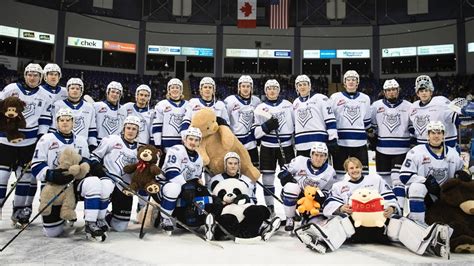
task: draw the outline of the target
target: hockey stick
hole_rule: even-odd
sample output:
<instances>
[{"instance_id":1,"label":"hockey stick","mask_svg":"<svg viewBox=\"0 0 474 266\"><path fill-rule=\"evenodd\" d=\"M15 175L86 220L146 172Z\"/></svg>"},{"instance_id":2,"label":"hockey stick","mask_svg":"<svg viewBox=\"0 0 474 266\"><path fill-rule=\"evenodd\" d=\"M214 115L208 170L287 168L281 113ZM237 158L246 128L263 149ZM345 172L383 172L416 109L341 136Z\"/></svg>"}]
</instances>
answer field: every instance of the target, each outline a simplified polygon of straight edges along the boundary
<instances>
[{"instance_id":1,"label":"hockey stick","mask_svg":"<svg viewBox=\"0 0 474 266\"><path fill-rule=\"evenodd\" d=\"M283 201L275 194L269 189L263 185L260 181L257 180L256 183L261 186L263 190L268 193L279 202L282 204L283 204Z\"/></svg>"},{"instance_id":2,"label":"hockey stick","mask_svg":"<svg viewBox=\"0 0 474 266\"><path fill-rule=\"evenodd\" d=\"M37 219L49 206L53 204L54 201L66 191L66 189L74 182L71 182L64 186L64 188L58 193L50 199L47 203L32 219L32 220L27 223L23 228L0 249L0 252L4 252L2 251L9 246L17 237Z\"/></svg>"},{"instance_id":3,"label":"hockey stick","mask_svg":"<svg viewBox=\"0 0 474 266\"><path fill-rule=\"evenodd\" d=\"M278 143L282 159L284 165L288 164L287 163L285 154L281 142L278 129L274 129L275 133ZM272 114L269 112L264 111L263 109L257 108L254 110L254 114L260 115L261 116L267 119L271 119L272 118Z\"/></svg>"},{"instance_id":4,"label":"hockey stick","mask_svg":"<svg viewBox=\"0 0 474 266\"><path fill-rule=\"evenodd\" d=\"M6 195L4 199L0 205L0 221L2 218L2 209L4 206L6 202L9 197L15 190L18 184L18 183L23 177L26 172L31 166L31 161L30 161L25 165L24 165L19 177L16 180L11 186L11 188Z\"/></svg>"},{"instance_id":5,"label":"hockey stick","mask_svg":"<svg viewBox=\"0 0 474 266\"><path fill-rule=\"evenodd\" d=\"M142 239L146 233L144 231L144 226L146 218L147 213L149 208L149 203L147 203L145 209L144 214L141 225L140 229L139 238ZM151 201L151 196L148 196L148 201Z\"/></svg>"}]
</instances>

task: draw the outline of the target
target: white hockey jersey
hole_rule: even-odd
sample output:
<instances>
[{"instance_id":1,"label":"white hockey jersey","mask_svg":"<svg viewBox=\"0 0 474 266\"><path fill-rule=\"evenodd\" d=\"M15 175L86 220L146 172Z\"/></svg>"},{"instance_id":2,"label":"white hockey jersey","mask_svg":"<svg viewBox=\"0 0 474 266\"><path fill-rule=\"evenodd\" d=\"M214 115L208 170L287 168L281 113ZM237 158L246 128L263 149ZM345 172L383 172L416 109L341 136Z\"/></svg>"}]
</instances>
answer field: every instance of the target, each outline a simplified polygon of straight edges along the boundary
<instances>
[{"instance_id":1,"label":"white hockey jersey","mask_svg":"<svg viewBox=\"0 0 474 266\"><path fill-rule=\"evenodd\" d=\"M103 164L106 170L106 174L114 179L118 178L130 184L131 179L131 175L124 173L123 169L125 165L133 164L138 162L137 155L137 151L138 145L137 141L131 144L124 140L121 136L117 135L110 135L110 136L103 138L99 146L92 152L91 161L98 162Z\"/></svg>"},{"instance_id":2,"label":"white hockey jersey","mask_svg":"<svg viewBox=\"0 0 474 266\"><path fill-rule=\"evenodd\" d=\"M366 131L370 126L371 121L370 102L370 98L365 94L357 91L353 96L345 92L338 92L331 95L330 100L330 105L335 115L338 134L338 145L346 147L359 147L367 144L367 136Z\"/></svg>"},{"instance_id":3,"label":"white hockey jersey","mask_svg":"<svg viewBox=\"0 0 474 266\"><path fill-rule=\"evenodd\" d=\"M412 148L407 154L400 171L400 180L405 184L409 185L412 183L424 183L428 175L432 175L440 185L447 181L450 178L454 177L454 173L458 170L462 170L463 166L463 161L458 153L454 148L446 147L447 149L446 156L444 153L439 156L433 152L427 144L421 144Z\"/></svg>"},{"instance_id":4,"label":"white hockey jersey","mask_svg":"<svg viewBox=\"0 0 474 266\"><path fill-rule=\"evenodd\" d=\"M4 132L0 132L0 143L9 146L22 147L32 145L36 143L38 135L46 134L52 122L51 112L53 101L51 95L38 87L32 90L25 89L21 83L11 83L4 88L0 93L0 99L2 100L11 96L19 97L26 105L24 110L22 113L26 121L26 129L19 129L19 131L25 135L25 139L18 143L11 143L8 141ZM5 157L9 155L1 155Z\"/></svg>"},{"instance_id":5,"label":"white hockey jersey","mask_svg":"<svg viewBox=\"0 0 474 266\"><path fill-rule=\"evenodd\" d=\"M252 149L256 147L256 140L251 132L251 128L254 123L254 110L259 103L260 105L260 100L256 96L252 96L249 100L243 98L238 95L232 95L227 97L224 101L229 118L230 122L230 128L234 134L245 147L248 150Z\"/></svg>"},{"instance_id":6,"label":"white hockey jersey","mask_svg":"<svg viewBox=\"0 0 474 266\"><path fill-rule=\"evenodd\" d=\"M129 102L120 107L118 112L120 119L120 125L122 125L124 120L127 116L132 115L139 117L141 120L140 131L137 140L140 144L144 145L146 144L153 143L152 138L152 125L154 117L154 110L148 107L144 108L139 108L135 103Z\"/></svg>"},{"instance_id":7,"label":"white hockey jersey","mask_svg":"<svg viewBox=\"0 0 474 266\"><path fill-rule=\"evenodd\" d=\"M51 95L53 99L53 103L59 100L66 100L68 97L68 93L66 88L58 85L55 87L53 87L46 83L43 84L39 86L46 91Z\"/></svg>"},{"instance_id":8,"label":"white hockey jersey","mask_svg":"<svg viewBox=\"0 0 474 266\"><path fill-rule=\"evenodd\" d=\"M293 105L289 101L280 98L276 101L266 101L258 105L256 108L268 113L269 113L274 117L278 119L279 125L278 131L279 139L283 147L287 147L292 145L292 139L294 131L294 118ZM278 140L276 133L274 130L270 132L270 134L265 133L262 128L261 125L269 119L263 116L256 113L255 116L255 122L252 128L253 133L256 139L261 139L263 146L273 148L279 147Z\"/></svg>"},{"instance_id":9,"label":"white hockey jersey","mask_svg":"<svg viewBox=\"0 0 474 266\"><path fill-rule=\"evenodd\" d=\"M445 137L446 144L451 147L455 147L457 140L457 131L455 123L457 122L458 116L455 112L449 109L446 103L450 101L445 98L439 96L434 98L427 104L423 106L419 100L414 102L410 111L410 119L414 129L414 134L417 140L418 144L423 144L428 142L427 137L427 126L430 121L441 121L446 127Z\"/></svg>"},{"instance_id":10,"label":"white hockey jersey","mask_svg":"<svg viewBox=\"0 0 474 266\"><path fill-rule=\"evenodd\" d=\"M299 185L302 190L307 186L317 187L327 196L333 185L335 183L342 180L342 178L338 178L335 171L333 167L326 162L318 169L314 169L311 163L311 159L307 157L303 156L298 156L293 159L287 167L287 171L291 173Z\"/></svg>"},{"instance_id":11,"label":"white hockey jersey","mask_svg":"<svg viewBox=\"0 0 474 266\"><path fill-rule=\"evenodd\" d=\"M250 194L251 195L248 195L253 202L253 203L257 203L256 192L256 187L255 185L256 183L252 181L252 179L247 176L243 175L240 175L238 179L243 182L245 183L249 190ZM206 184L210 192L211 190L212 192L212 184L215 182L220 182L228 178L232 178L225 174L219 174L212 177L207 184Z\"/></svg>"},{"instance_id":12,"label":"white hockey jersey","mask_svg":"<svg viewBox=\"0 0 474 266\"><path fill-rule=\"evenodd\" d=\"M122 125L118 113L119 105L114 106L109 102L107 100L93 103L94 110L95 110L97 129L97 139L99 143L104 138L110 135L120 135L122 129Z\"/></svg>"},{"instance_id":13,"label":"white hockey jersey","mask_svg":"<svg viewBox=\"0 0 474 266\"><path fill-rule=\"evenodd\" d=\"M328 140L337 139L337 135L336 120L331 107L328 103L328 97L321 94L315 94L309 98L307 97L299 97L293 101L293 105L295 116L295 146L296 150L310 150L313 142L317 141L320 142L327 142Z\"/></svg>"},{"instance_id":14,"label":"white hockey jersey","mask_svg":"<svg viewBox=\"0 0 474 266\"><path fill-rule=\"evenodd\" d=\"M180 133L181 127L186 111L188 104L187 100L182 100L178 103L170 100L168 98L157 103L154 109L155 114L152 127L152 132L155 146L162 146L165 152L167 152L169 148L182 142Z\"/></svg>"},{"instance_id":15,"label":"white hockey jersey","mask_svg":"<svg viewBox=\"0 0 474 266\"><path fill-rule=\"evenodd\" d=\"M181 130L187 129L191 123L192 115L193 117L194 113L205 107L212 108L214 111L217 117L221 117L221 118L225 119L228 124L230 123L227 111L224 102L220 101L221 100L207 102L205 101L201 98L192 98L191 100L190 98L188 105L186 109L186 113L184 118L183 123Z\"/></svg>"},{"instance_id":16,"label":"white hockey jersey","mask_svg":"<svg viewBox=\"0 0 474 266\"><path fill-rule=\"evenodd\" d=\"M74 104L68 100L60 100L55 102L52 109L52 117L55 117L55 113L62 108L67 108L71 109L74 116L74 122L73 133L76 135L85 137L88 141L89 145L97 146L97 136L96 119L94 107L89 103L81 99L77 104ZM57 123L55 118L53 121L50 132L54 132L57 128Z\"/></svg>"},{"instance_id":17,"label":"white hockey jersey","mask_svg":"<svg viewBox=\"0 0 474 266\"><path fill-rule=\"evenodd\" d=\"M411 103L405 100L401 100L393 104L389 102L384 98L373 103L371 107L371 122L372 126L377 133L378 137L376 150L381 153L393 155L404 154L409 150L410 144L410 134L409 129L411 126L411 122L409 118Z\"/></svg>"},{"instance_id":18,"label":"white hockey jersey","mask_svg":"<svg viewBox=\"0 0 474 266\"><path fill-rule=\"evenodd\" d=\"M83 157L83 161L89 161L90 157L87 140L83 137L74 135L70 138L66 138L57 132L52 133L47 133L41 137L36 146L32 160L32 166L31 164L32 173L38 181L45 181L46 173L48 169L55 169L59 166L58 158L61 152L68 147L73 148Z\"/></svg>"},{"instance_id":19,"label":"white hockey jersey","mask_svg":"<svg viewBox=\"0 0 474 266\"><path fill-rule=\"evenodd\" d=\"M360 188L362 188L374 190L381 194L384 200L384 207L394 207L400 214L400 209L397 200L390 187L379 175L370 175L366 176L362 176L358 181L352 181L348 179L335 183L332 188L329 196L324 203L323 214L328 217L334 214L342 205L346 204L350 204L350 197L352 196L353 192Z\"/></svg>"},{"instance_id":20,"label":"white hockey jersey","mask_svg":"<svg viewBox=\"0 0 474 266\"><path fill-rule=\"evenodd\" d=\"M200 179L202 174L203 168L203 162L201 157L196 152L196 156L189 156L184 145L175 145L169 149L162 167L162 172L159 176L159 181L162 182L167 181L180 184L181 185L185 184L188 181L194 179Z\"/></svg>"}]
</instances>

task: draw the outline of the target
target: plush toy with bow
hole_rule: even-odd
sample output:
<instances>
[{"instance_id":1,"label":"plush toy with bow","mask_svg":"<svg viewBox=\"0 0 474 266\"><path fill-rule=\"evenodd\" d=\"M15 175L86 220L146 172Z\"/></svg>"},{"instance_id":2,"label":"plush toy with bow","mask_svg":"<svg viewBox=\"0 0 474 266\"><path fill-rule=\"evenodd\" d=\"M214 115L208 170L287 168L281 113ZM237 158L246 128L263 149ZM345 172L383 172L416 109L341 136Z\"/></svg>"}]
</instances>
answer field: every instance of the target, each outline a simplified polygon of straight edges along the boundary
<instances>
[{"instance_id":1,"label":"plush toy with bow","mask_svg":"<svg viewBox=\"0 0 474 266\"><path fill-rule=\"evenodd\" d=\"M159 155L159 150L152 145L146 145L138 148L137 153L138 162L130 165L126 165L123 169L125 173L129 174L133 174L130 186L130 190L132 190L136 192L141 189L145 190L151 194L155 194L159 192L159 186L155 180L155 176L161 172L160 168L157 166ZM125 190L124 193L131 195L130 193Z\"/></svg>"}]
</instances>

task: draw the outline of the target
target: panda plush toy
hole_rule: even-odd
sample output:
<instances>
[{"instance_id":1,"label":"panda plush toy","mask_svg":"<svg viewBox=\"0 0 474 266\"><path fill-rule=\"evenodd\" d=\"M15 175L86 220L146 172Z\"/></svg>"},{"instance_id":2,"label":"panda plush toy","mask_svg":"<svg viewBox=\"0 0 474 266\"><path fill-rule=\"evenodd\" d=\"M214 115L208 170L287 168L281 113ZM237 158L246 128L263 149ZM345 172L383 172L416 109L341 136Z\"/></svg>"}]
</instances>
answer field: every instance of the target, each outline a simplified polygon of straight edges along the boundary
<instances>
[{"instance_id":1,"label":"panda plush toy","mask_svg":"<svg viewBox=\"0 0 474 266\"><path fill-rule=\"evenodd\" d=\"M267 207L262 205L256 205L252 203L249 197L250 191L246 184L241 180L234 178L229 178L221 181L212 183L212 194L216 201L220 201L223 205L220 214L216 215L216 221L222 226L231 234L237 238L260 238L265 241L268 240L279 227L281 222L280 218L276 217L270 220L271 213ZM213 237L218 240L225 238L225 234L217 226Z\"/></svg>"}]
</instances>

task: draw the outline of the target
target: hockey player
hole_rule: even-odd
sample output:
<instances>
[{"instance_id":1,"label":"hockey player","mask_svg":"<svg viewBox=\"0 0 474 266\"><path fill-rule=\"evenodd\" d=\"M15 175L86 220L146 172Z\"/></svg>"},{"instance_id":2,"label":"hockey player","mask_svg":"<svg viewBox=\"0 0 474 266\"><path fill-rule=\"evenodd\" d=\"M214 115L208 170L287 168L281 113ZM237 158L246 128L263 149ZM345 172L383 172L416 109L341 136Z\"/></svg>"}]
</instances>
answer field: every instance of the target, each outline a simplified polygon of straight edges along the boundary
<instances>
[{"instance_id":1,"label":"hockey player","mask_svg":"<svg viewBox=\"0 0 474 266\"><path fill-rule=\"evenodd\" d=\"M139 135L137 140L141 146L142 145L149 144L152 138L151 130L154 117L154 110L149 108L149 103L151 96L151 88L147 85L143 84L138 86L135 93L135 103L130 102L125 104L121 106L118 112L122 122L127 116L132 115L140 118L141 122Z\"/></svg>"},{"instance_id":2,"label":"hockey player","mask_svg":"<svg viewBox=\"0 0 474 266\"><path fill-rule=\"evenodd\" d=\"M408 186L408 197L410 212L407 216L412 219L423 223L425 220L425 208L438 200L440 195L440 186L450 178L452 178L456 175L468 175L462 170L463 166L463 161L455 149L447 146L444 142L445 126L439 121L430 121L427 126L428 143L417 145L408 152L402 166L400 174L400 181Z\"/></svg>"},{"instance_id":3,"label":"hockey player","mask_svg":"<svg viewBox=\"0 0 474 266\"><path fill-rule=\"evenodd\" d=\"M327 142L332 153L337 145L337 137L336 120L332 111L332 107L328 103L328 99L325 95L319 94L311 95L311 82L308 76L304 75L299 75L295 80L295 87L299 97L293 101L293 105L295 116L295 146L297 157L298 155L309 157L310 155L310 150L313 142Z\"/></svg>"},{"instance_id":4,"label":"hockey player","mask_svg":"<svg viewBox=\"0 0 474 266\"><path fill-rule=\"evenodd\" d=\"M124 189L119 180L129 183L131 182L131 176L123 172L123 167L137 162L137 153L138 143L136 139L138 136L141 124L140 118L131 115L126 118L123 123L121 135L112 135L105 137L97 148L92 154L91 159L91 175L98 176L103 184L100 196L100 208L98 216L99 225L103 231L108 231L108 224L116 231L126 231L131 213L133 201L133 197L126 195ZM112 211L106 216L108 205L110 201L112 204ZM109 224L104 222L105 218Z\"/></svg>"},{"instance_id":5,"label":"hockey player","mask_svg":"<svg viewBox=\"0 0 474 266\"><path fill-rule=\"evenodd\" d=\"M66 169L57 169L58 157L65 148L73 148L83 157L82 162L89 163L89 153L87 140L83 136L78 136L73 133L74 119L73 111L69 108L63 108L56 111L56 118L57 132L45 134L39 141L36 147L32 162L32 172L38 180L47 182L58 185L66 185L73 182L74 190L76 194L84 199L84 207L85 233L93 237L103 237L104 233L97 222L97 218L102 190L101 182L98 177L92 176L87 177L79 181L75 181L73 176L65 174ZM53 205L51 214L43 217L43 232L48 237L58 237L63 233L65 221L61 219L60 214L61 206L57 206Z\"/></svg>"},{"instance_id":6,"label":"hockey player","mask_svg":"<svg viewBox=\"0 0 474 266\"><path fill-rule=\"evenodd\" d=\"M180 132L180 128L188 105L188 101L184 100L183 89L183 84L178 78L172 78L167 85L167 90L166 99L162 100L155 105L155 115L152 129L154 142L155 146L159 147L161 151L167 152L169 148L182 142Z\"/></svg>"},{"instance_id":7,"label":"hockey player","mask_svg":"<svg viewBox=\"0 0 474 266\"><path fill-rule=\"evenodd\" d=\"M232 131L248 151L254 166L259 167L259 158L256 140L251 133L251 128L254 123L254 114L253 112L256 106L261 103L260 99L253 95L253 81L251 77L247 75L242 75L238 81L238 85L237 94L235 95L228 96L224 101L229 117L230 127Z\"/></svg>"},{"instance_id":8,"label":"hockey player","mask_svg":"<svg viewBox=\"0 0 474 266\"><path fill-rule=\"evenodd\" d=\"M58 84L62 76L61 69L57 64L51 63L47 63L49 64L46 64L43 70L45 84L42 84L41 87L45 90L50 93L53 99L53 103L58 100L64 100L68 98L68 94L66 88L59 86Z\"/></svg>"},{"instance_id":9,"label":"hockey player","mask_svg":"<svg viewBox=\"0 0 474 266\"><path fill-rule=\"evenodd\" d=\"M333 158L333 165L338 175L340 176L344 175L343 163L348 157L353 156L361 160L363 167L364 174L368 174L368 162L367 139L366 130L370 128L371 117L370 106L370 98L365 94L357 91L360 80L357 72L353 70L348 70L343 77L345 91L332 94L330 98L331 106L335 114L338 133L338 148L336 154Z\"/></svg>"},{"instance_id":10,"label":"hockey player","mask_svg":"<svg viewBox=\"0 0 474 266\"><path fill-rule=\"evenodd\" d=\"M325 143L321 142L313 142L310 152L310 158L303 156L298 156L292 160L288 167L279 174L280 181L283 188L282 193L282 199L284 203L284 207L286 219L285 231L292 232L294 229L294 220L297 200L303 196L303 191L306 186L310 186L317 187L322 193L317 196L317 201L321 204L323 204L333 184L343 179L338 179L334 169L327 161L328 155L328 149Z\"/></svg>"},{"instance_id":11,"label":"hockey player","mask_svg":"<svg viewBox=\"0 0 474 266\"><path fill-rule=\"evenodd\" d=\"M413 252L422 255L426 253L431 253L435 255L449 258L449 238L452 231L448 225L435 224L428 226L421 225L407 218L393 216L400 211L395 197L389 187L379 175L367 176L362 175L362 163L356 158L350 157L343 163L349 178L334 184L330 194L324 205L323 214L330 219L321 221L317 217L309 223L295 230L298 237L307 247L320 253L324 253L328 250L335 251L349 238L354 242L361 243L399 241ZM349 204L349 200L353 192L360 188L365 188L374 190L381 194L384 199L384 217L388 219L385 227L362 227L354 228L352 220L348 217L352 212L352 208Z\"/></svg>"},{"instance_id":12,"label":"hockey player","mask_svg":"<svg viewBox=\"0 0 474 266\"><path fill-rule=\"evenodd\" d=\"M395 79L385 80L383 87L384 98L373 103L371 107L371 123L373 131L368 133L371 146L376 147L376 168L377 172L384 180L388 184L392 187L394 193L397 197L399 206L403 208L405 196L405 188L399 178L401 166L410 146L410 136L409 129L411 125L409 118L409 112L412 104L399 98L400 88L398 83Z\"/></svg>"},{"instance_id":13,"label":"hockey player","mask_svg":"<svg viewBox=\"0 0 474 266\"><path fill-rule=\"evenodd\" d=\"M120 107L120 99L123 94L123 88L120 82L112 81L107 85L106 92L106 99L103 101L93 103L94 110L96 115L97 133L97 140L99 143L105 137L111 135L116 135L120 134L120 129L121 123L120 119L118 115L118 110Z\"/></svg>"},{"instance_id":14,"label":"hockey player","mask_svg":"<svg viewBox=\"0 0 474 266\"><path fill-rule=\"evenodd\" d=\"M448 108L449 100L442 96L433 97L434 87L431 78L426 75L421 75L416 78L415 85L415 92L419 99L412 104L412 108L410 111L410 119L414 129L412 133L414 133L418 144L424 144L428 142L427 126L430 121L441 121L446 128L445 137L445 144L450 147L456 147L457 141L457 127L459 124L458 114L452 110Z\"/></svg>"},{"instance_id":15,"label":"hockey player","mask_svg":"<svg viewBox=\"0 0 474 266\"><path fill-rule=\"evenodd\" d=\"M74 128L73 130L75 135L84 137L88 140L89 146L89 150L92 151L97 147L97 137L96 120L95 111L93 105L81 99L84 91L84 84L80 78L70 78L68 81L66 86L68 94L68 98L65 100L59 100L54 103L52 111L53 118L55 116L55 112L63 108L70 108L74 116ZM57 129L56 121L54 119L50 131L53 132Z\"/></svg>"},{"instance_id":16,"label":"hockey player","mask_svg":"<svg viewBox=\"0 0 474 266\"><path fill-rule=\"evenodd\" d=\"M193 114L197 111L203 108L207 107L213 109L217 117L217 121L219 125L225 124L229 125L229 119L227 111L225 105L222 101L216 99L216 85L214 80L210 77L205 77L200 80L199 87L200 98L194 98L190 99L183 122L181 130L187 129L190 125Z\"/></svg>"},{"instance_id":17,"label":"hockey player","mask_svg":"<svg viewBox=\"0 0 474 266\"><path fill-rule=\"evenodd\" d=\"M271 79L265 83L264 89L267 99L255 108L271 114L272 118L268 119L260 115L256 114L255 119L255 123L252 129L256 139L261 139L260 160L260 168L263 184L270 192L275 193L275 188L274 183L276 166L277 160L281 168L295 157L292 143L292 139L294 131L294 114L292 104L288 101L279 97L280 90L280 86L277 80ZM274 200L271 194L264 190L265 201L267 206L274 212ZM283 148L284 155L280 152ZM286 161L282 157L284 156Z\"/></svg>"},{"instance_id":18,"label":"hockey player","mask_svg":"<svg viewBox=\"0 0 474 266\"><path fill-rule=\"evenodd\" d=\"M0 132L0 202L3 202L6 195L8 179L13 171L31 161L36 144L41 135L46 134L51 123L51 105L53 100L50 94L39 87L42 79L43 70L40 65L31 63L27 65L24 71L25 82L12 83L6 86L0 93L0 99L4 99L11 96L19 97L26 105L23 114L26 121L26 128L18 130L26 136L23 140L14 140L14 142L9 142L4 132ZM13 205L12 219L15 224L22 225L26 224L31 216L33 200L37 189L37 182L30 170L26 170L25 174L17 183Z\"/></svg>"}]
</instances>

